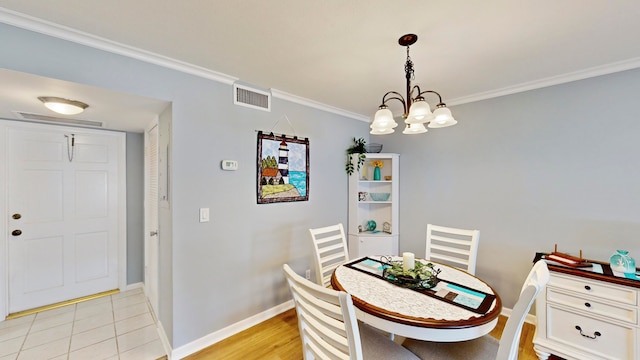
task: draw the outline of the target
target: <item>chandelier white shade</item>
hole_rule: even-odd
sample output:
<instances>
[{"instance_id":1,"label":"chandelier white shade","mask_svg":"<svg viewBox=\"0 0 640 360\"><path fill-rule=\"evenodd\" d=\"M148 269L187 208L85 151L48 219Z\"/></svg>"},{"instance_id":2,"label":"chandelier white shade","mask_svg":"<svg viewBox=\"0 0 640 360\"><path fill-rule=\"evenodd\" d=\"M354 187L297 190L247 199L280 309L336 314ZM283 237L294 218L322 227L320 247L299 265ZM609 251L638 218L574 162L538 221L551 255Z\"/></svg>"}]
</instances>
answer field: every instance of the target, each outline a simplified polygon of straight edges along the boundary
<instances>
[{"instance_id":1,"label":"chandelier white shade","mask_svg":"<svg viewBox=\"0 0 640 360\"><path fill-rule=\"evenodd\" d=\"M371 129L370 134L377 135L381 135L393 133L397 124L393 118L392 112L388 109L387 102L390 100L397 100L402 103L404 111L402 117L406 125L403 134L418 134L428 132L424 124L428 123L428 128L440 128L455 125L457 122L453 117L450 111L442 101L440 94L432 90L421 91L419 85L411 86L411 82L414 78L413 62L411 61L409 53L410 45L414 44L417 40L417 35L413 34L408 34L401 37L398 41L399 45L406 46L407 56L405 66L406 88L406 98L396 91L389 91L383 96L382 103L379 107L370 126ZM423 97L427 94L433 94L437 95L439 100L433 113L429 104Z\"/></svg>"},{"instance_id":2,"label":"chandelier white shade","mask_svg":"<svg viewBox=\"0 0 640 360\"><path fill-rule=\"evenodd\" d=\"M438 107L434 112L435 119L429 123L428 127L433 128L439 128L454 125L458 122L453 118L450 110L445 107Z\"/></svg>"},{"instance_id":3,"label":"chandelier white shade","mask_svg":"<svg viewBox=\"0 0 640 360\"><path fill-rule=\"evenodd\" d=\"M408 124L422 124L434 119L434 115L431 111L430 106L424 99L420 100L416 99L416 101L411 105L409 114L405 121Z\"/></svg>"},{"instance_id":4,"label":"chandelier white shade","mask_svg":"<svg viewBox=\"0 0 640 360\"><path fill-rule=\"evenodd\" d=\"M407 124L404 130L403 129L403 134L419 134L424 133L428 131L424 125L423 123L417 123L411 124L407 123Z\"/></svg>"},{"instance_id":5,"label":"chandelier white shade","mask_svg":"<svg viewBox=\"0 0 640 360\"><path fill-rule=\"evenodd\" d=\"M371 131L370 133L380 135L392 133L394 132L394 128L398 125L394 120L392 112L385 106L385 107L378 110L375 115L373 123L370 125Z\"/></svg>"},{"instance_id":6,"label":"chandelier white shade","mask_svg":"<svg viewBox=\"0 0 640 360\"><path fill-rule=\"evenodd\" d=\"M67 115L75 115L83 112L88 106L88 105L82 102L58 97L38 97L39 100L43 102L44 106L53 111L60 114Z\"/></svg>"}]
</instances>

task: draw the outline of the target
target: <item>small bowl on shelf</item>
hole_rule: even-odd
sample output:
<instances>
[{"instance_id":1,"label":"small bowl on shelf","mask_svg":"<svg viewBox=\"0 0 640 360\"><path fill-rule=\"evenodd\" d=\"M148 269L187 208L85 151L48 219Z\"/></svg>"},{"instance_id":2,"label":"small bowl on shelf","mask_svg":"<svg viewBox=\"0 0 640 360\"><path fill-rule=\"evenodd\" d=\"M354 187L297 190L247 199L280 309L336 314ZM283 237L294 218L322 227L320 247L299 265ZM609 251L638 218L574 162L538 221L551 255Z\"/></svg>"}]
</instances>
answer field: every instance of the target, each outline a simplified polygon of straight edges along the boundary
<instances>
[{"instance_id":1,"label":"small bowl on shelf","mask_svg":"<svg viewBox=\"0 0 640 360\"><path fill-rule=\"evenodd\" d=\"M365 146L367 152L370 153L380 153L382 149L383 145L381 144L376 143L372 143L370 144Z\"/></svg>"},{"instance_id":2,"label":"small bowl on shelf","mask_svg":"<svg viewBox=\"0 0 640 360\"><path fill-rule=\"evenodd\" d=\"M391 194L389 193L369 193L370 198L374 201L388 201L390 197Z\"/></svg>"}]
</instances>

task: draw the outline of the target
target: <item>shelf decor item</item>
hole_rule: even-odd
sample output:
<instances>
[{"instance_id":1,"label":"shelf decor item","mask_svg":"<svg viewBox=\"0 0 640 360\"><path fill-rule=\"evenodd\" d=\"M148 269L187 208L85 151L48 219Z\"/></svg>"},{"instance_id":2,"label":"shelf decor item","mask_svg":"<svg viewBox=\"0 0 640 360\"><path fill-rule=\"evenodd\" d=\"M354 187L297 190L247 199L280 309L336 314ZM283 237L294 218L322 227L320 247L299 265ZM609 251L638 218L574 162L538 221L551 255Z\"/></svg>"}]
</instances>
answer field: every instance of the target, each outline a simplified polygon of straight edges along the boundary
<instances>
[{"instance_id":1,"label":"shelf decor item","mask_svg":"<svg viewBox=\"0 0 640 360\"><path fill-rule=\"evenodd\" d=\"M390 282L400 286L412 289L429 289L435 286L439 280L437 277L441 271L440 269L436 269L432 263L425 264L419 261L415 261L413 268L407 270L403 269L403 261L390 261L389 263L391 266L383 270L383 278Z\"/></svg>"},{"instance_id":2,"label":"shelf decor item","mask_svg":"<svg viewBox=\"0 0 640 360\"><path fill-rule=\"evenodd\" d=\"M635 261L632 257L628 255L628 251L624 250L617 250L610 258L610 264L611 268L614 272L629 273L636 273Z\"/></svg>"},{"instance_id":3,"label":"shelf decor item","mask_svg":"<svg viewBox=\"0 0 640 360\"><path fill-rule=\"evenodd\" d=\"M592 267L594 264L582 258L582 250L579 251L579 258L562 252L558 252L558 247L555 243L554 251L546 255L545 259L562 265L574 268L581 268Z\"/></svg>"},{"instance_id":4,"label":"shelf decor item","mask_svg":"<svg viewBox=\"0 0 640 360\"><path fill-rule=\"evenodd\" d=\"M365 161L367 151L366 144L366 140L363 138L357 138L353 137L353 143L346 151L347 156L346 160L345 169L347 174L350 175L357 169L358 172ZM357 166L353 164L352 159L352 155L355 155L357 159Z\"/></svg>"},{"instance_id":5,"label":"shelf decor item","mask_svg":"<svg viewBox=\"0 0 640 360\"><path fill-rule=\"evenodd\" d=\"M369 193L370 198L374 201L388 201L390 197L390 193Z\"/></svg>"},{"instance_id":6,"label":"shelf decor item","mask_svg":"<svg viewBox=\"0 0 640 360\"><path fill-rule=\"evenodd\" d=\"M374 160L370 163L374 168L374 175L373 179L378 182L381 178L381 174L380 169L384 166L384 162L381 160Z\"/></svg>"},{"instance_id":7,"label":"shelf decor item","mask_svg":"<svg viewBox=\"0 0 640 360\"><path fill-rule=\"evenodd\" d=\"M373 220L368 220L366 224L366 230L371 231L375 231L376 227L377 227L377 223Z\"/></svg>"}]
</instances>

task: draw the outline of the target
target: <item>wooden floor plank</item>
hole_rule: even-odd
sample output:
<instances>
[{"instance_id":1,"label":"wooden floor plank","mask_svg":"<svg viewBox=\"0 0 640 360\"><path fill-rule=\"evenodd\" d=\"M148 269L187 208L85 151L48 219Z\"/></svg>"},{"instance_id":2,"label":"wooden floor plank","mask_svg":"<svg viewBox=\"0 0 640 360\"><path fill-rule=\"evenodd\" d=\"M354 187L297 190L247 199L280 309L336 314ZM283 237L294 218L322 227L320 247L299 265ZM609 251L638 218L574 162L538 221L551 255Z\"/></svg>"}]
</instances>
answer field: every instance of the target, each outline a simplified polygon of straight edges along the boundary
<instances>
[{"instance_id":1,"label":"wooden floor plank","mask_svg":"<svg viewBox=\"0 0 640 360\"><path fill-rule=\"evenodd\" d=\"M230 360L302 360L302 352L295 309L291 309L283 313L219 342L183 359L188 360L205 360L209 359ZM532 341L535 331L535 326L525 322L522 333L519 351L519 360L537 360ZM497 327L490 334L498 339L501 335L507 318L500 315ZM549 359L562 360L553 356Z\"/></svg>"}]
</instances>

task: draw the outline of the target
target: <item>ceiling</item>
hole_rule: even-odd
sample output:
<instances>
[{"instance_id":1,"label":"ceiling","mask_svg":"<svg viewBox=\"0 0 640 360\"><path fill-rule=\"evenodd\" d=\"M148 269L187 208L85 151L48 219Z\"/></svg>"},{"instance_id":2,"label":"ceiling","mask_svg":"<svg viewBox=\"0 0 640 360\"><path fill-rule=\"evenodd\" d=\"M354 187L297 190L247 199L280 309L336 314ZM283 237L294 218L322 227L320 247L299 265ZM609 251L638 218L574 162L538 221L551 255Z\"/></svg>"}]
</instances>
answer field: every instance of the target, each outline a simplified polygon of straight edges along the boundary
<instances>
[{"instance_id":1,"label":"ceiling","mask_svg":"<svg viewBox=\"0 0 640 360\"><path fill-rule=\"evenodd\" d=\"M404 92L404 64L407 51L398 44L398 38L405 33L416 33L419 39L410 49L415 69L415 84L439 92L448 106L632 68L640 67L640 20L640 0L543 0L531 1L493 0L482 1L460 0L383 0L317 1L295 0L189 1L167 0L66 0L50 1L28 0L0 0L0 7L113 41L235 77L241 81L262 88L271 88L366 116L372 116L386 91ZM38 91L23 90L24 96L43 95L37 80L29 85ZM103 99L75 97L79 100L99 104ZM399 103L389 103L393 112L401 112ZM0 109L4 102L7 92L1 92ZM153 99L140 99L142 105ZM436 99L426 97L434 105ZM151 106L161 107L163 102Z\"/></svg>"}]
</instances>

